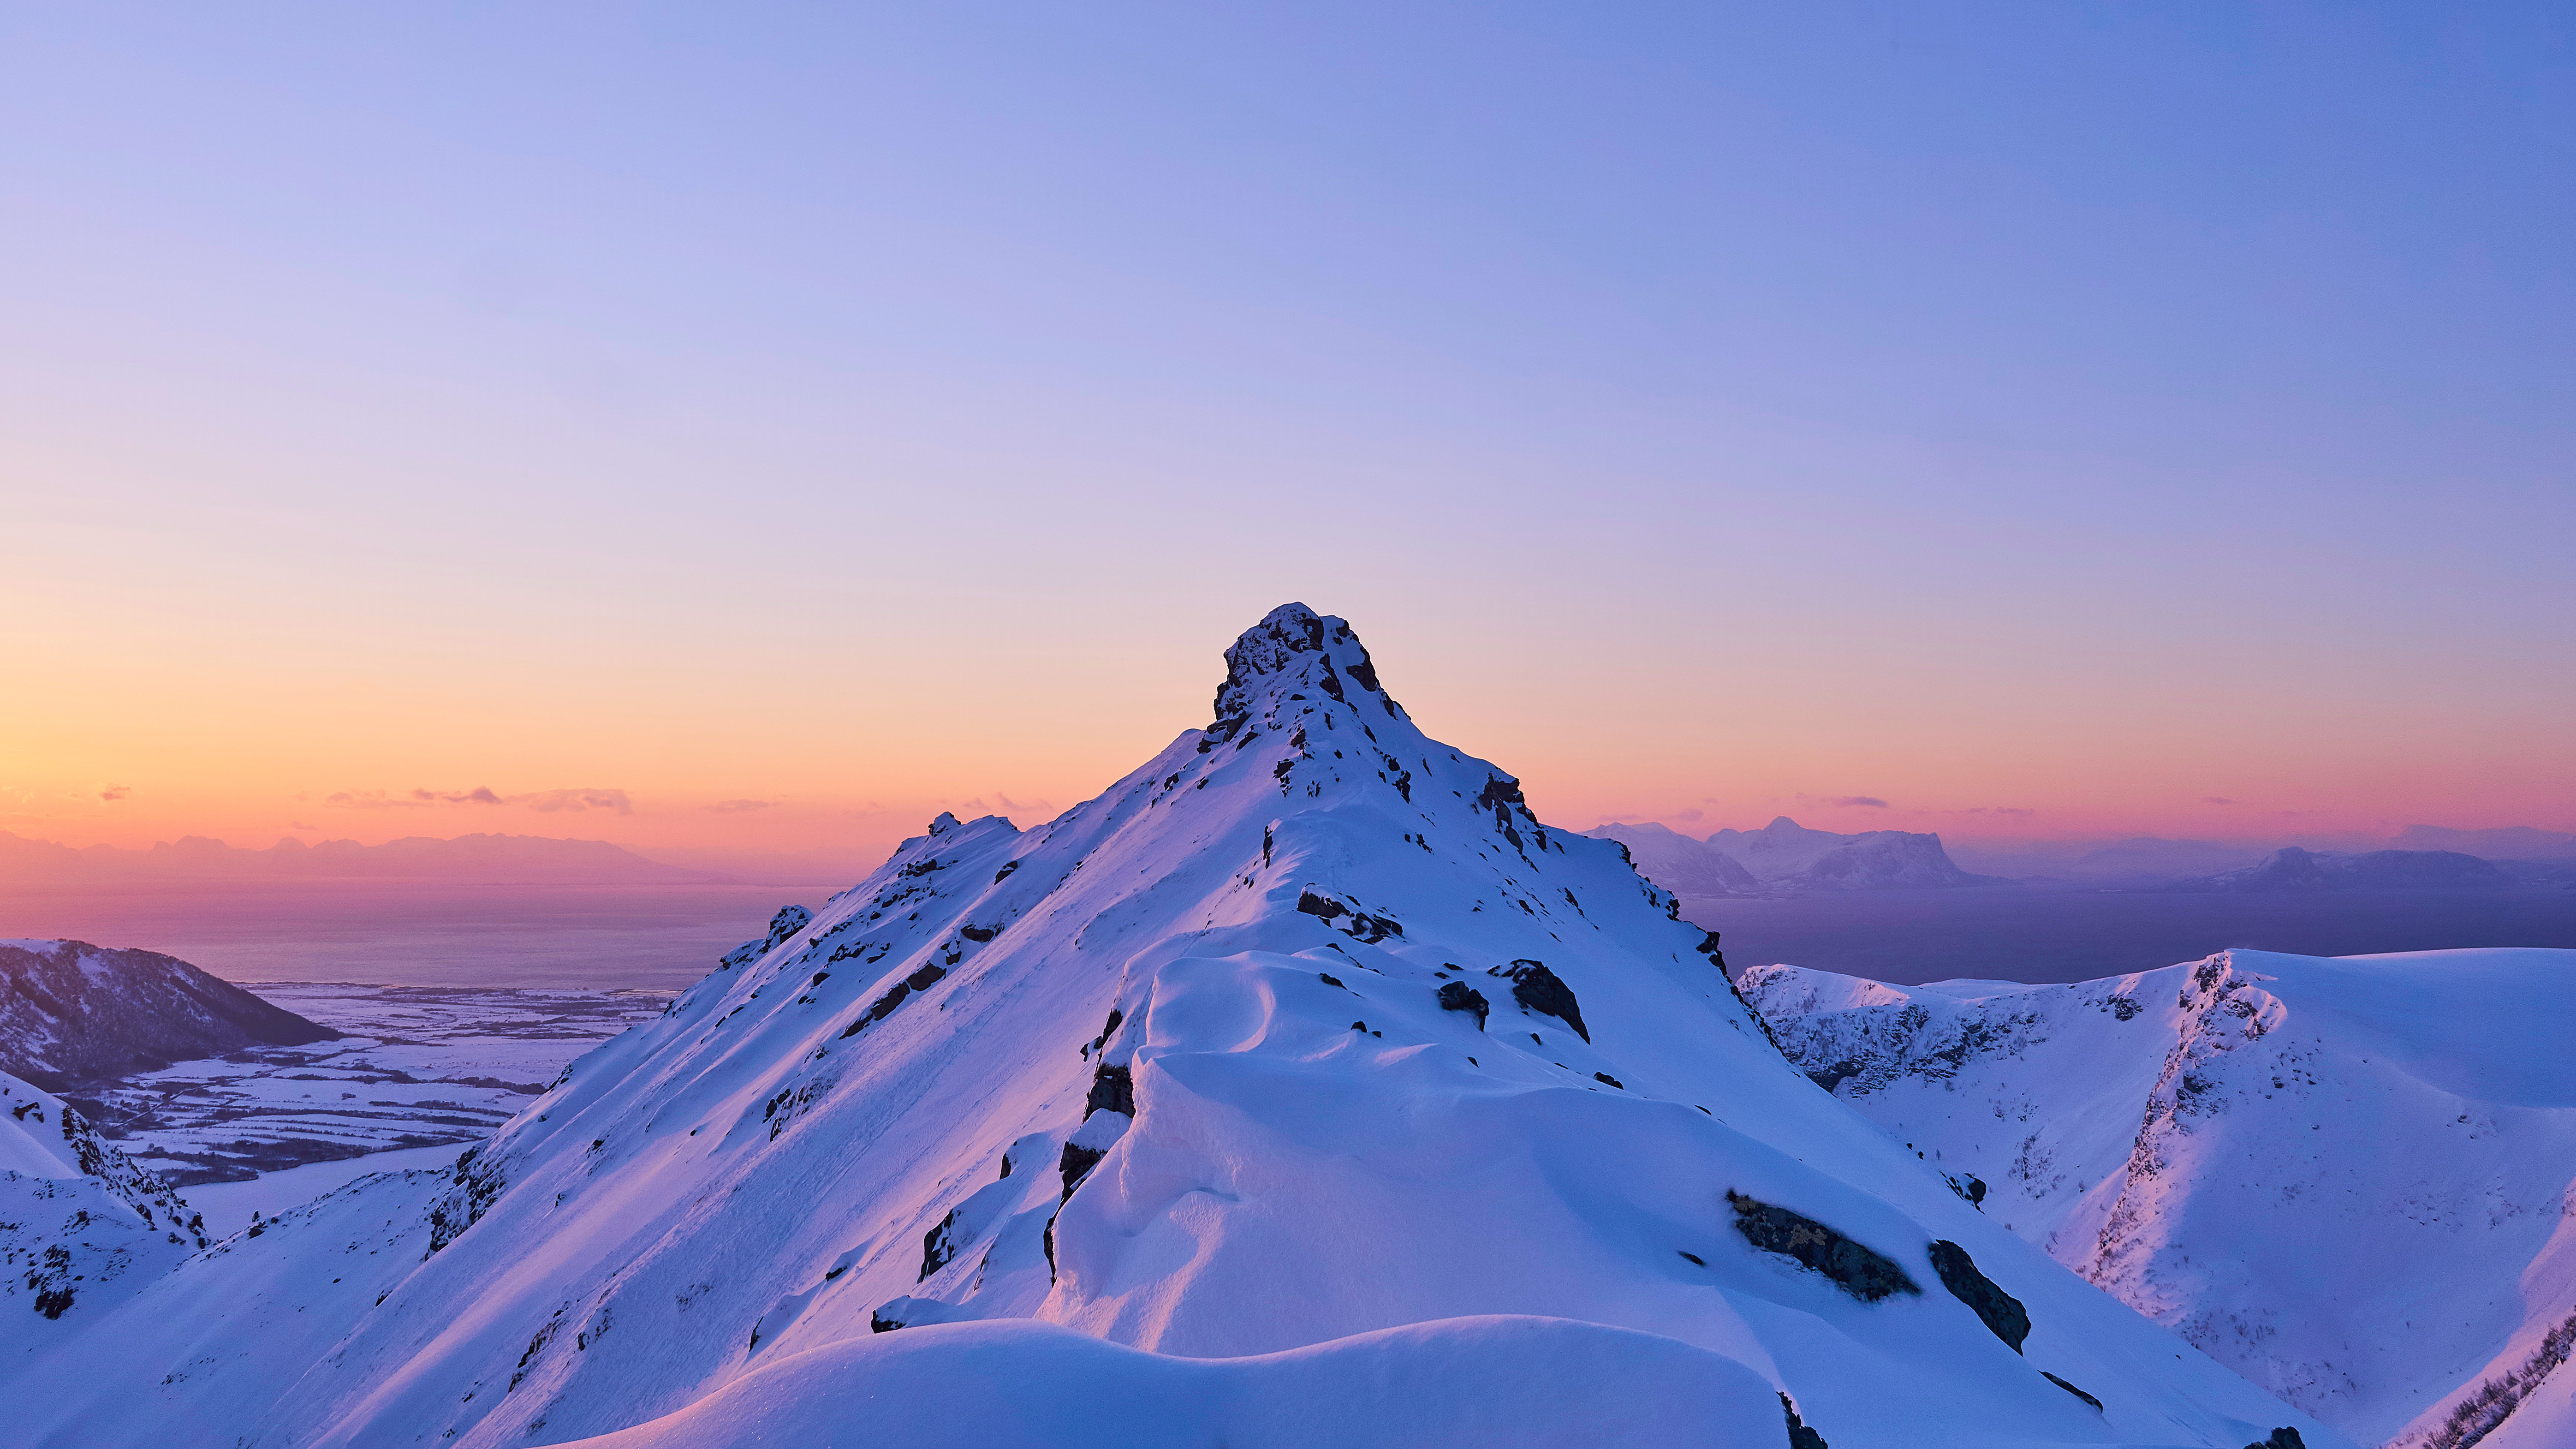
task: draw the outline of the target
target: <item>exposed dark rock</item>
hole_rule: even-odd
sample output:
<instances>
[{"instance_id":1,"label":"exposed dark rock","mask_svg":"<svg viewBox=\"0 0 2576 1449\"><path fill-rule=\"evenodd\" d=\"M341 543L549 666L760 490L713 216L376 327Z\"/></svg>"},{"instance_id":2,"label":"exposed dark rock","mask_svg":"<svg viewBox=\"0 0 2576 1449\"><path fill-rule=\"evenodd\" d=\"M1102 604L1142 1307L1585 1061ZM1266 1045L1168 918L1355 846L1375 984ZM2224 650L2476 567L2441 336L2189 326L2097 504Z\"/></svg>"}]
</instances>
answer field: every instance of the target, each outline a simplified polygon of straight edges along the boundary
<instances>
[{"instance_id":1,"label":"exposed dark rock","mask_svg":"<svg viewBox=\"0 0 2576 1449\"><path fill-rule=\"evenodd\" d=\"M1086 1099L1085 1118L1098 1111L1107 1110L1134 1117L1136 1113L1131 1068L1103 1063L1098 1065Z\"/></svg>"},{"instance_id":2,"label":"exposed dark rock","mask_svg":"<svg viewBox=\"0 0 2576 1449\"><path fill-rule=\"evenodd\" d=\"M2125 1022L2137 1016L2142 1008L2135 999L2124 995L2114 995L2107 999L2106 1004L2118 1020Z\"/></svg>"},{"instance_id":3,"label":"exposed dark rock","mask_svg":"<svg viewBox=\"0 0 2576 1449\"><path fill-rule=\"evenodd\" d=\"M1721 933L1710 929L1695 949L1709 958L1713 965L1723 973L1726 969L1725 961L1719 945ZM1678 905L1678 896L1674 902Z\"/></svg>"},{"instance_id":4,"label":"exposed dark rock","mask_svg":"<svg viewBox=\"0 0 2576 1449\"><path fill-rule=\"evenodd\" d=\"M1952 1241L1943 1240L1932 1243L1929 1253L1935 1272L1952 1295L1971 1308L1994 1334L2018 1354L2031 1329L2031 1321L2024 1305L1977 1269L1967 1251Z\"/></svg>"},{"instance_id":5,"label":"exposed dark rock","mask_svg":"<svg viewBox=\"0 0 2576 1449\"><path fill-rule=\"evenodd\" d=\"M1945 1173L1945 1179L1954 1192L1973 1206L1980 1207L1984 1198L1988 1193L1988 1185L1971 1173L1953 1177Z\"/></svg>"},{"instance_id":6,"label":"exposed dark rock","mask_svg":"<svg viewBox=\"0 0 2576 1449\"><path fill-rule=\"evenodd\" d=\"M1484 1028L1490 1009L1488 999L1481 993L1459 981L1449 981L1439 987L1435 997L1439 1005L1445 1011L1473 1012L1479 1031Z\"/></svg>"},{"instance_id":7,"label":"exposed dark rock","mask_svg":"<svg viewBox=\"0 0 2576 1449\"><path fill-rule=\"evenodd\" d=\"M1339 978L1327 973L1318 973L1319 979L1322 983L1339 988L1347 989L1346 984Z\"/></svg>"},{"instance_id":8,"label":"exposed dark rock","mask_svg":"<svg viewBox=\"0 0 2576 1449\"><path fill-rule=\"evenodd\" d=\"M981 926L970 924L960 927L959 934L966 939L979 943L988 942L1000 933L1001 926Z\"/></svg>"},{"instance_id":9,"label":"exposed dark rock","mask_svg":"<svg viewBox=\"0 0 2576 1449\"><path fill-rule=\"evenodd\" d=\"M1309 889L1301 891L1297 911L1315 916L1329 923L1347 915L1350 919L1344 930L1356 939L1370 944L1404 933L1401 923L1390 918L1361 911L1336 898Z\"/></svg>"},{"instance_id":10,"label":"exposed dark rock","mask_svg":"<svg viewBox=\"0 0 2576 1449\"><path fill-rule=\"evenodd\" d=\"M1624 1084L1614 1077L1604 1072L1594 1072L1595 1080L1602 1082L1620 1090L1624 1090Z\"/></svg>"},{"instance_id":11,"label":"exposed dark rock","mask_svg":"<svg viewBox=\"0 0 2576 1449\"><path fill-rule=\"evenodd\" d=\"M2275 1428L2264 1440L2249 1444L2244 1449L2305 1449L2302 1437L2294 1427L2283 1426Z\"/></svg>"},{"instance_id":12,"label":"exposed dark rock","mask_svg":"<svg viewBox=\"0 0 2576 1449\"><path fill-rule=\"evenodd\" d=\"M480 1219L507 1184L498 1165L483 1156L477 1147L462 1153L455 1164L455 1184L433 1204L429 1216L431 1232L424 1258L439 1251Z\"/></svg>"},{"instance_id":13,"label":"exposed dark rock","mask_svg":"<svg viewBox=\"0 0 2576 1449\"><path fill-rule=\"evenodd\" d=\"M1808 1070L1805 1074L1821 1088L1829 1093L1834 1092L1841 1082L1861 1073L1866 1064L1856 1059L1847 1059L1832 1065Z\"/></svg>"},{"instance_id":14,"label":"exposed dark rock","mask_svg":"<svg viewBox=\"0 0 2576 1449\"><path fill-rule=\"evenodd\" d=\"M2104 1406L2099 1399L2055 1374L2042 1371L2043 1377L2067 1392L2088 1404L2098 1412L2103 1411Z\"/></svg>"},{"instance_id":15,"label":"exposed dark rock","mask_svg":"<svg viewBox=\"0 0 2576 1449\"><path fill-rule=\"evenodd\" d=\"M774 916L766 937L747 942L720 958L719 968L728 970L758 959L801 930L812 921L811 913L799 905L791 904L781 908Z\"/></svg>"},{"instance_id":16,"label":"exposed dark rock","mask_svg":"<svg viewBox=\"0 0 2576 1449\"><path fill-rule=\"evenodd\" d=\"M955 1258L958 1246L952 1235L959 1214L953 1209L925 1234L923 1262L917 1281L925 1280Z\"/></svg>"},{"instance_id":17,"label":"exposed dark rock","mask_svg":"<svg viewBox=\"0 0 2576 1449\"><path fill-rule=\"evenodd\" d=\"M1019 868L1020 861L1014 860L1005 864L994 876L994 883L998 884Z\"/></svg>"},{"instance_id":18,"label":"exposed dark rock","mask_svg":"<svg viewBox=\"0 0 2576 1449\"><path fill-rule=\"evenodd\" d=\"M1828 1226L1784 1208L1762 1202L1729 1189L1726 1199L1736 1212L1736 1228L1755 1248L1787 1256L1821 1273L1861 1302L1875 1302L1899 1293L1918 1296L1922 1290L1897 1263Z\"/></svg>"},{"instance_id":19,"label":"exposed dark rock","mask_svg":"<svg viewBox=\"0 0 2576 1449\"><path fill-rule=\"evenodd\" d=\"M1780 1392L1779 1397L1783 1410L1789 1441L1789 1449L1829 1449L1828 1443L1819 1432L1804 1423L1788 1395Z\"/></svg>"},{"instance_id":20,"label":"exposed dark rock","mask_svg":"<svg viewBox=\"0 0 2576 1449\"><path fill-rule=\"evenodd\" d=\"M1529 959L1516 959L1508 968L1493 968L1489 973L1510 979L1513 983L1512 993L1516 1001L1529 1010L1558 1018L1573 1029L1588 1043L1590 1038L1575 995L1567 985L1541 962Z\"/></svg>"},{"instance_id":21,"label":"exposed dark rock","mask_svg":"<svg viewBox=\"0 0 2576 1449\"><path fill-rule=\"evenodd\" d=\"M1063 1148L1060 1156L1059 1167L1062 1180L1062 1199L1068 1199L1082 1180L1106 1156L1106 1149L1081 1146L1068 1142Z\"/></svg>"}]
</instances>

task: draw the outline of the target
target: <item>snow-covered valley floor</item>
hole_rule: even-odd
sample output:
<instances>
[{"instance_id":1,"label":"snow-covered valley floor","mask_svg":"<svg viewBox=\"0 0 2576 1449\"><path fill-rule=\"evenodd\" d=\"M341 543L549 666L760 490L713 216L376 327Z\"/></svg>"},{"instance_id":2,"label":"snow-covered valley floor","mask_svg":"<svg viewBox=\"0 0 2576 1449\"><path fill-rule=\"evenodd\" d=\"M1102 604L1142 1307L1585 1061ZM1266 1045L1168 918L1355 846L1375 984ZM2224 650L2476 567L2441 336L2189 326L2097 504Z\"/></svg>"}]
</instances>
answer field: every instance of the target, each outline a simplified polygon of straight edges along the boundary
<instances>
[{"instance_id":1,"label":"snow-covered valley floor","mask_svg":"<svg viewBox=\"0 0 2576 1449\"><path fill-rule=\"evenodd\" d=\"M254 983L249 988L268 1001L346 1035L301 1046L256 1046L218 1058L181 1062L72 1093L72 1099L128 1157L177 1186L216 1223L236 1196L270 1214L368 1171L427 1165L422 1152L450 1161L461 1147L482 1141L543 1090L573 1059L634 1023L657 1016L670 996L658 991L457 989L309 983ZM276 1198L306 1183L312 1190L286 1202ZM366 1160L391 1151L400 1159Z\"/></svg>"}]
</instances>

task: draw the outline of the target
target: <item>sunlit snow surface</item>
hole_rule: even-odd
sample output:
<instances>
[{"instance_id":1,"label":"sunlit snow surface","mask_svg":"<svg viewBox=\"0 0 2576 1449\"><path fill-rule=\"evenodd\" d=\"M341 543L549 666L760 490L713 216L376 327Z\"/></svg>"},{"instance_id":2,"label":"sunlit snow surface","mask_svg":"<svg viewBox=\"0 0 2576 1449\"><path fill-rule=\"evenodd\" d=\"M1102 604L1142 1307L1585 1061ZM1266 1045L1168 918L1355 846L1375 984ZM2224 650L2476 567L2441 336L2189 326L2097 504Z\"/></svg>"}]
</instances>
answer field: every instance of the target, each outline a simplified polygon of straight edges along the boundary
<instances>
[{"instance_id":1,"label":"sunlit snow surface","mask_svg":"<svg viewBox=\"0 0 2576 1449\"><path fill-rule=\"evenodd\" d=\"M33 1444L532 1446L616 1433L623 1445L959 1443L1783 1444L1782 1391L1832 1445L2244 1444L2290 1424L2317 1447L2346 1443L2082 1282L1992 1221L1784 1061L1659 893L1612 846L1541 826L1508 775L1420 735L1344 626L1291 605L1237 642L1211 729L1190 731L1107 793L1038 829L946 819L810 920L797 911L650 1022L588 1055L460 1171L365 1179L178 1267L128 1303L64 1330L9 1383ZM1736 1232L1728 1191L1815 1218L1904 1268L1924 1290L1868 1303ZM1958 1242L2034 1321L2019 1354L1935 1280L1934 1240ZM1544 1016L1514 1000L1514 963L1543 963L1579 1003ZM1490 1019L1440 1005L1448 982L1482 993Z\"/></svg>"},{"instance_id":2,"label":"sunlit snow surface","mask_svg":"<svg viewBox=\"0 0 2576 1449\"><path fill-rule=\"evenodd\" d=\"M1987 1183L1986 1213L2241 1372L2362 1440L2414 1442L2441 1429L2460 1400L2523 1366L2576 1308L2576 950L2486 949L2327 959L2239 950L2167 969L2070 985L1946 982L1908 988L1789 967L1753 967L1741 982L1796 1059L1854 1107L1949 1172ZM2490 1447L2576 1443L2569 1370L2557 1374L2481 1442Z\"/></svg>"}]
</instances>

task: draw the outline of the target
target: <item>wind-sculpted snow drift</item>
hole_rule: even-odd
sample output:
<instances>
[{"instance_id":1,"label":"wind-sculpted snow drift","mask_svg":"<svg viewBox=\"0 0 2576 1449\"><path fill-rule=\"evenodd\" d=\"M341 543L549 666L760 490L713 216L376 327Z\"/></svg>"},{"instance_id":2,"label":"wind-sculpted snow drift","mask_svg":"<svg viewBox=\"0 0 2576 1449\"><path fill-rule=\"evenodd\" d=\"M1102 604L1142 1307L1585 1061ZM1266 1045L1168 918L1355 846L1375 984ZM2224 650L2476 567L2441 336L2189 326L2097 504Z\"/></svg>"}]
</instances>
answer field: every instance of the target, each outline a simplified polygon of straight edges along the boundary
<instances>
[{"instance_id":1,"label":"wind-sculpted snow drift","mask_svg":"<svg viewBox=\"0 0 2576 1449\"><path fill-rule=\"evenodd\" d=\"M2239 949L2161 970L2065 986L1956 981L1910 988L1776 965L1745 970L1741 984L1801 1067L1979 1196L1986 1213L2254 1380L2360 1439L2434 1449L2538 1449L2576 1443L2576 1370L2559 1370L2576 1344L2576 1064L2568 1029L2576 1017L2576 950L2496 949L2325 959Z\"/></svg>"},{"instance_id":2,"label":"wind-sculpted snow drift","mask_svg":"<svg viewBox=\"0 0 2576 1449\"><path fill-rule=\"evenodd\" d=\"M1212 724L1043 828L946 818L813 917L793 909L654 1021L596 1050L456 1171L366 1180L193 1259L28 1363L29 1442L259 1446L806 1443L1783 1445L1971 1445L2343 1443L2006 1234L1783 1060L1664 892L1638 879L1618 848L1541 824L1510 775L1421 735L1343 622L1287 605L1234 644Z\"/></svg>"}]
</instances>

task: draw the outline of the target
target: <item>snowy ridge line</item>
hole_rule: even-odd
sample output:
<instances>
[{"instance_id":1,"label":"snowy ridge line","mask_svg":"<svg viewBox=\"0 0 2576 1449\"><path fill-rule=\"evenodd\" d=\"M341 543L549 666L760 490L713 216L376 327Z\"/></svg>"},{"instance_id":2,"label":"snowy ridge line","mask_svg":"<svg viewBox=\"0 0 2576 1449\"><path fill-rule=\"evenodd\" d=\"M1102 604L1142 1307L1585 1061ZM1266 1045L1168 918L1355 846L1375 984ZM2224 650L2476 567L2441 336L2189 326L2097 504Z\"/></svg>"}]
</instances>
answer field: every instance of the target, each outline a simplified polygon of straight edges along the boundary
<instances>
[{"instance_id":1,"label":"snowy ridge line","mask_svg":"<svg viewBox=\"0 0 2576 1449\"><path fill-rule=\"evenodd\" d=\"M1512 775L1422 735L1345 622L1287 605L1235 641L1210 724L1046 825L945 816L817 913L789 909L651 1020L591 1051L458 1168L355 1183L279 1229L180 1265L125 1306L63 1325L24 1370L57 1387L27 1425L31 1443L349 1446L715 1445L747 1423L796 1443L854 1434L1000 1444L1538 1444L1590 1425L1596 1443L1778 1443L1794 1423L1836 1449L1941 1443L2003 1446L2349 1444L2092 1289L1995 1224L1790 1064L1714 962L1714 941L1615 847L1540 822ZM1106 1411L1100 1383L1133 1386Z\"/></svg>"}]
</instances>

